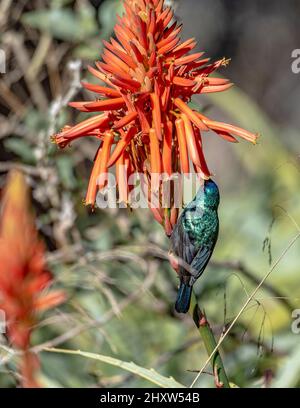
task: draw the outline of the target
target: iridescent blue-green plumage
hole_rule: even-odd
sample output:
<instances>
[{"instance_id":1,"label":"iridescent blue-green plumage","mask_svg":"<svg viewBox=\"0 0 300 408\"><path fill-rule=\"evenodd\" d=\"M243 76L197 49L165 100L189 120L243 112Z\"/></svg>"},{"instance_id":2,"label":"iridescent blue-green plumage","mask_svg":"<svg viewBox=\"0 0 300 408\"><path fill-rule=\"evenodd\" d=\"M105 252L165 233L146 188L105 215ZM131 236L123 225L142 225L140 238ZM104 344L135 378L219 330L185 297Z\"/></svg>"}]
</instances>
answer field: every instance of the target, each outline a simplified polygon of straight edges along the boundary
<instances>
[{"instance_id":1,"label":"iridescent blue-green plumage","mask_svg":"<svg viewBox=\"0 0 300 408\"><path fill-rule=\"evenodd\" d=\"M204 271L209 261L212 254L218 237L219 225L218 215L219 195L219 191L216 183L211 180L207 180L197 193L195 197L182 212L175 227L171 237L172 249L179 261L179 269L180 285L175 306L176 311L180 313L185 313L189 310L192 286Z\"/></svg>"}]
</instances>

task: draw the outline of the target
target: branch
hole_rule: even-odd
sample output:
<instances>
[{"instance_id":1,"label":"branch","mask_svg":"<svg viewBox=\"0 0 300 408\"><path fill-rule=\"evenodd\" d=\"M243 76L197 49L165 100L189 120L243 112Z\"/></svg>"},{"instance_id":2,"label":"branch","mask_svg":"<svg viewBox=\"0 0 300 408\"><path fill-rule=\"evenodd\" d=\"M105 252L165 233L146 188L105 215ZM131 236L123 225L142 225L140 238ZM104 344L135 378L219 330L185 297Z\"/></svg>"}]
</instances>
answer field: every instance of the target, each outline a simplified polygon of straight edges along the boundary
<instances>
[{"instance_id":1,"label":"branch","mask_svg":"<svg viewBox=\"0 0 300 408\"><path fill-rule=\"evenodd\" d=\"M249 269L239 260L229 260L227 261L210 261L210 266L221 269L232 269L237 271L241 273L248 279L256 286L260 283L260 279ZM161 259L169 261L169 256L167 250L164 250L159 247L150 244L147 248L138 245L130 246L126 247L132 250L136 251L144 256L152 256L155 258ZM262 285L262 288L267 291L279 301L289 312L295 309L295 307L280 290L269 283L264 281ZM188 266L184 265L183 266L188 270Z\"/></svg>"}]
</instances>

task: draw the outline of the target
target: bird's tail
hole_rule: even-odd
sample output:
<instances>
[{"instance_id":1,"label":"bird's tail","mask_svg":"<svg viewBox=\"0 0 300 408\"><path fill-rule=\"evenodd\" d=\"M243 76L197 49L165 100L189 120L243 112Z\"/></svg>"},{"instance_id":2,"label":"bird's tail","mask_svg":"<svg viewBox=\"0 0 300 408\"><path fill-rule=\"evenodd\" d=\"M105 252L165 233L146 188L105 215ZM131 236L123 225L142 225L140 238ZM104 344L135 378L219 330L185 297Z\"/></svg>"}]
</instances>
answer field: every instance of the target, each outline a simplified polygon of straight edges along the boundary
<instances>
[{"instance_id":1,"label":"bird's tail","mask_svg":"<svg viewBox=\"0 0 300 408\"><path fill-rule=\"evenodd\" d=\"M179 289L175 306L175 310L179 313L187 313L190 307L190 303L192 291L192 286L190 286L181 281Z\"/></svg>"}]
</instances>

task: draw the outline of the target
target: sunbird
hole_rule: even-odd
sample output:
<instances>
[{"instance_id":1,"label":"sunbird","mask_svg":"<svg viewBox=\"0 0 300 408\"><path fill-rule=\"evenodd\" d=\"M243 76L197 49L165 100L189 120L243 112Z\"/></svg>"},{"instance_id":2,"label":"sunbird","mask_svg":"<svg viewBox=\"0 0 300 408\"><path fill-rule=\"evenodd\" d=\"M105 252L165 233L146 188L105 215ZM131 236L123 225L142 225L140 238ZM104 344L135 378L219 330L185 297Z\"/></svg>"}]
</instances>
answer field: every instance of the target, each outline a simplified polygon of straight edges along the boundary
<instances>
[{"instance_id":1,"label":"sunbird","mask_svg":"<svg viewBox=\"0 0 300 408\"><path fill-rule=\"evenodd\" d=\"M219 228L218 208L220 199L219 189L216 183L211 179L205 181L198 191L194 199L183 210L171 235L171 252L176 256L178 264L178 272L180 283L175 308L178 313L187 313L189 309L193 285L196 281L203 273L211 257L218 238Z\"/></svg>"}]
</instances>

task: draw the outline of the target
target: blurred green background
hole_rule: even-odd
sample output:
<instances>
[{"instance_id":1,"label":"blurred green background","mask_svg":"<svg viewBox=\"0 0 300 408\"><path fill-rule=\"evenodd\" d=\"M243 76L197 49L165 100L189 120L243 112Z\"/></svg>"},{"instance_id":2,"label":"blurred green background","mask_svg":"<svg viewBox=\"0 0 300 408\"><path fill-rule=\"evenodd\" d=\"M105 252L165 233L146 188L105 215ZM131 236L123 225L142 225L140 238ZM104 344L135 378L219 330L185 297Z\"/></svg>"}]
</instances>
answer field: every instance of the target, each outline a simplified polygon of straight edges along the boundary
<instances>
[{"instance_id":1,"label":"blurred green background","mask_svg":"<svg viewBox=\"0 0 300 408\"><path fill-rule=\"evenodd\" d=\"M39 231L47 244L49 265L58 283L67 289L69 298L66 304L45 316L34 333L34 344L39 352L44 345L83 350L110 356L148 368L155 368L160 374L173 377L188 387L207 358L204 347L189 316L177 316L173 309L178 279L166 260L161 259L160 250L168 251L168 239L147 210L97 210L93 213L82 204L95 152L94 140L81 140L62 152L50 142L50 135L66 124L79 122L81 116L66 106L68 101L88 98L88 93L80 88L80 80L88 77L85 67L101 57L102 40L111 37L116 15L123 8L118 0L90 1L57 0L1 1L0 5L0 48L6 52L6 73L0 75L0 159L1 189L10 168L18 167L24 171L31 186ZM220 210L221 232L212 262L204 275L196 284L196 292L217 338L238 313L252 291L299 231L300 217L300 148L299 137L300 115L300 75L292 72L292 50L300 48L299 1L243 1L173 0L177 18L184 24L183 37L197 37L199 50L214 58L231 57L233 62L221 73L237 85L225 93L199 97L194 101L212 117L262 134L257 147L246 143L230 145L209 132L204 141L208 161L220 187L222 197ZM300 335L292 332L292 310L300 308L299 240L285 255L222 344L222 357L230 380L240 387L300 387ZM45 387L131 387L152 386L149 382L116 367L80 357L41 352L42 369L40 379ZM14 387L17 383L15 360L11 359L0 361L0 387ZM214 387L213 377L208 367L197 383L198 387ZM0 356L6 356L5 338L1 338Z\"/></svg>"}]
</instances>

